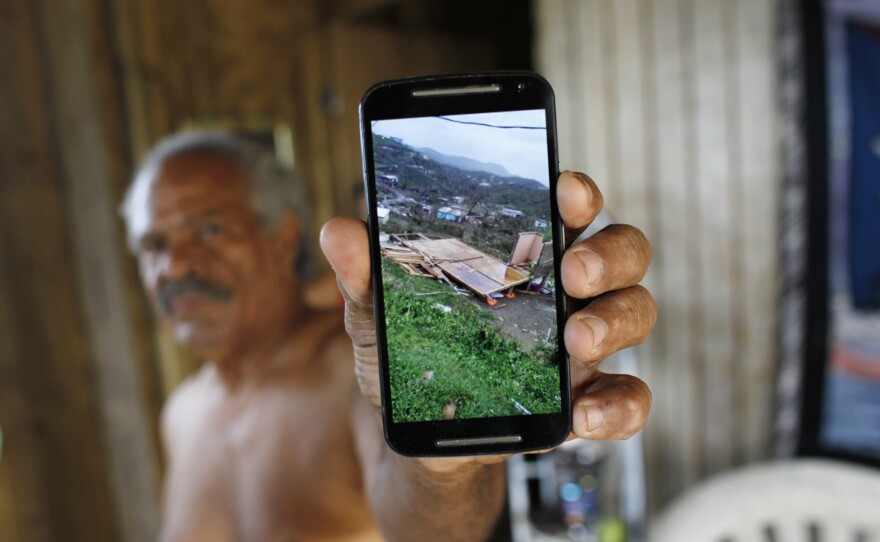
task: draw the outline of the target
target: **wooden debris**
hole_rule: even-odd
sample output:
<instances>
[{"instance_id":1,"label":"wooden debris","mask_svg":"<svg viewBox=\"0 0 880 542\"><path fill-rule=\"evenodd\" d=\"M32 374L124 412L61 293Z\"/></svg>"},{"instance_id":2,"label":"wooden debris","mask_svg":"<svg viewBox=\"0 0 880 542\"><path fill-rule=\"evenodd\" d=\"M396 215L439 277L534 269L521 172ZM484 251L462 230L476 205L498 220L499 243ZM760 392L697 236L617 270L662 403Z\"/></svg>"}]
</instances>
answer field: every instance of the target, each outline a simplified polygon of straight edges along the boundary
<instances>
[{"instance_id":1,"label":"wooden debris","mask_svg":"<svg viewBox=\"0 0 880 542\"><path fill-rule=\"evenodd\" d=\"M444 405L442 411L442 418L445 420L450 420L455 418L456 411L457 409L458 401L454 399L449 399Z\"/></svg>"},{"instance_id":2,"label":"wooden debris","mask_svg":"<svg viewBox=\"0 0 880 542\"><path fill-rule=\"evenodd\" d=\"M462 293L456 284L460 284L480 296L489 296L496 292L508 290L508 297L513 297L512 288L528 282L529 276L527 272L508 265L454 238L433 240L422 234L388 234L391 241L381 245L382 254L401 267L407 273L414 276L430 277L443 281L456 291ZM490 306L495 304L487 298Z\"/></svg>"},{"instance_id":3,"label":"wooden debris","mask_svg":"<svg viewBox=\"0 0 880 542\"><path fill-rule=\"evenodd\" d=\"M530 415L532 413L527 409L519 402L515 399L511 398L510 400L514 403L514 406L524 414L526 415Z\"/></svg>"}]
</instances>

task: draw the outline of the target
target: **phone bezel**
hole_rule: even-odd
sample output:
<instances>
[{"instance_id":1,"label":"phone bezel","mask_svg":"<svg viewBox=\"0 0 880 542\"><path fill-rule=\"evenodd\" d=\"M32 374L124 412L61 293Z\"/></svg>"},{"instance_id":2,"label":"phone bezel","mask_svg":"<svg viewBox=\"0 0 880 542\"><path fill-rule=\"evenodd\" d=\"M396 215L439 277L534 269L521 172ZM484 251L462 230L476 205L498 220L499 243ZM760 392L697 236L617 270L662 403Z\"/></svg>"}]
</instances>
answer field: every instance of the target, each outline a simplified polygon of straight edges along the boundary
<instances>
[{"instance_id":1,"label":"phone bezel","mask_svg":"<svg viewBox=\"0 0 880 542\"><path fill-rule=\"evenodd\" d=\"M560 277L560 262L564 247L563 228L557 207L556 192L558 164L554 94L548 82L538 75L530 72L503 73L424 77L387 81L374 85L365 94L359 107L363 164L372 269L381 270L381 254L379 242L379 225L376 214L376 182L373 158L371 121L462 114L541 109L545 111L548 143L547 147L550 184L551 219L553 238L555 276ZM424 457L495 454L536 450L558 445L568 436L571 426L569 361L562 334L567 316L566 300L561 288L557 288L556 300L560 365L560 409L559 413L417 422L394 422L391 410L391 393L384 311L384 289L381 272L372 273L373 295L382 400L382 413L385 438L391 448L403 455ZM437 441L511 436L520 435L521 441L446 447L438 447ZM413 96L413 91L437 89L462 89L463 93L434 96ZM498 92L467 92L468 87L483 87L489 85L500 85Z\"/></svg>"}]
</instances>

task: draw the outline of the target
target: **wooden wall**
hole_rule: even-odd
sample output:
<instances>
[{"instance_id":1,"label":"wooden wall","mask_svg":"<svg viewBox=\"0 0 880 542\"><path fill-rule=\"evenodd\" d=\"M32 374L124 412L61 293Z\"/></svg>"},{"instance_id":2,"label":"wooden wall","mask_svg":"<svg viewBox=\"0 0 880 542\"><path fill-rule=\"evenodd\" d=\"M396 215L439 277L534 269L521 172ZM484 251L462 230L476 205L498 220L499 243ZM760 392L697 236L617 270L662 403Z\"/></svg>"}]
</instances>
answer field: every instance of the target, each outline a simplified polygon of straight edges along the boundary
<instances>
[{"instance_id":1,"label":"wooden wall","mask_svg":"<svg viewBox=\"0 0 880 542\"><path fill-rule=\"evenodd\" d=\"M63 163L66 137L78 134L61 133L60 104L66 97L66 73L52 73L59 60L59 36L52 34L57 17L68 15L69 2L54 3L51 10L28 0L11 0L0 10L0 63L4 71L0 92L0 315L0 423L4 433L3 456L0 462L0 539L14 541L112 541L118 536L112 471L107 469L112 453L108 452L99 385L95 378L95 352L90 337L72 242L74 235L66 201L71 186Z\"/></svg>"},{"instance_id":2,"label":"wooden wall","mask_svg":"<svg viewBox=\"0 0 880 542\"><path fill-rule=\"evenodd\" d=\"M653 243L656 258L645 282L657 300L660 313L657 328L647 343L638 349L643 374L654 391L655 405L645 436L650 501L655 510L700 478L732 466L769 456L777 350L776 346L778 263L777 230L780 185L774 79L776 13L773 0L538 0L537 66L556 88L560 122L560 158L564 167L582 169L596 178L616 219L639 226Z\"/></svg>"}]
</instances>

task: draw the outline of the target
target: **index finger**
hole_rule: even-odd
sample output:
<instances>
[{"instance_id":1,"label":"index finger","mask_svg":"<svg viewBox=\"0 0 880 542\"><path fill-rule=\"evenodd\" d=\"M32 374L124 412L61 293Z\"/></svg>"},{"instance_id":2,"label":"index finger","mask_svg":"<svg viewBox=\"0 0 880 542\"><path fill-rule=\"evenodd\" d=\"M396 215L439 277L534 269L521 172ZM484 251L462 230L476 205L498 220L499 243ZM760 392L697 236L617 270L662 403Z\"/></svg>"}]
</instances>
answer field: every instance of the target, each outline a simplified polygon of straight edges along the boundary
<instances>
[{"instance_id":1,"label":"index finger","mask_svg":"<svg viewBox=\"0 0 880 542\"><path fill-rule=\"evenodd\" d=\"M566 170L561 173L557 182L557 199L559 211L565 227L565 237L566 247L572 243L589 225L602 210L604 203L603 197L595 183L588 175L580 172L574 172Z\"/></svg>"}]
</instances>

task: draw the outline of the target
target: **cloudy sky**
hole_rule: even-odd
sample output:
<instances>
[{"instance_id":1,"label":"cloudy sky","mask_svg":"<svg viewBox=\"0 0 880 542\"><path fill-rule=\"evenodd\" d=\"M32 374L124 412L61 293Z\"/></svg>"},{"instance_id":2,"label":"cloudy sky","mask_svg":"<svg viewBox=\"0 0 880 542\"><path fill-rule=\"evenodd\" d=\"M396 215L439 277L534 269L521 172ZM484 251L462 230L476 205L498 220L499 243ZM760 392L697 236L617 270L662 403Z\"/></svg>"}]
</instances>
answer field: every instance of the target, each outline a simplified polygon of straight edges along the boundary
<instances>
[{"instance_id":1,"label":"cloudy sky","mask_svg":"<svg viewBox=\"0 0 880 542\"><path fill-rule=\"evenodd\" d=\"M483 162L499 164L513 175L535 180L549 186L546 144L546 123L543 109L514 112L488 113L373 121L372 128L374 132L384 136L401 138L405 144L417 148L427 147L444 154L469 158ZM520 127L530 127L539 129L528 129Z\"/></svg>"}]
</instances>

